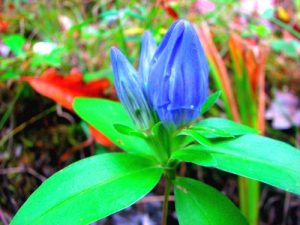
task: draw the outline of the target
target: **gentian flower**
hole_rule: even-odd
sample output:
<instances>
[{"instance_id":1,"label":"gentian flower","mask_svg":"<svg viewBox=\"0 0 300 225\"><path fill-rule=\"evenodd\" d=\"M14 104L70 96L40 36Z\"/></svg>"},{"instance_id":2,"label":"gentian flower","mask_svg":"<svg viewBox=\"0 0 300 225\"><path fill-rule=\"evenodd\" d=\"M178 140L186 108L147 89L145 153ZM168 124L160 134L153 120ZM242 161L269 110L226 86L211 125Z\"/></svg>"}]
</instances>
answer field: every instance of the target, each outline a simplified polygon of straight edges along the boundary
<instances>
[{"instance_id":1,"label":"gentian flower","mask_svg":"<svg viewBox=\"0 0 300 225\"><path fill-rule=\"evenodd\" d=\"M147 99L144 93L142 85L142 80L139 82L138 74L126 58L118 49L113 47L111 50L111 58L114 75L115 80L115 84L118 96L120 100L126 109L130 116L133 121L138 128L142 130L148 130L154 123L154 117Z\"/></svg>"},{"instance_id":2,"label":"gentian flower","mask_svg":"<svg viewBox=\"0 0 300 225\"><path fill-rule=\"evenodd\" d=\"M142 42L140 58L139 63L139 70L138 68L139 78L140 82L144 89L148 88L147 87L147 83L150 70L151 61L154 55L157 48L155 41L149 31L145 31L142 38Z\"/></svg>"},{"instance_id":3,"label":"gentian flower","mask_svg":"<svg viewBox=\"0 0 300 225\"><path fill-rule=\"evenodd\" d=\"M206 58L198 37L191 23L183 20L179 20L172 25L165 36L157 49L151 62L148 80L148 95L155 110L158 114L161 121L168 126L173 126L178 127L187 124L199 116L202 105L207 98L208 90L208 66Z\"/></svg>"},{"instance_id":4,"label":"gentian flower","mask_svg":"<svg viewBox=\"0 0 300 225\"><path fill-rule=\"evenodd\" d=\"M111 51L111 56L117 92L120 99L135 123L141 130L149 129L153 125L160 120L168 128L176 128L188 124L199 116L202 105L207 98L208 90L208 65L199 39L192 25L188 21L180 20L173 23L159 46L157 48L153 38L149 32L145 32L142 41L142 47L139 68L138 72L133 68L121 52L114 48ZM158 114L159 120L157 119Z\"/></svg>"}]
</instances>

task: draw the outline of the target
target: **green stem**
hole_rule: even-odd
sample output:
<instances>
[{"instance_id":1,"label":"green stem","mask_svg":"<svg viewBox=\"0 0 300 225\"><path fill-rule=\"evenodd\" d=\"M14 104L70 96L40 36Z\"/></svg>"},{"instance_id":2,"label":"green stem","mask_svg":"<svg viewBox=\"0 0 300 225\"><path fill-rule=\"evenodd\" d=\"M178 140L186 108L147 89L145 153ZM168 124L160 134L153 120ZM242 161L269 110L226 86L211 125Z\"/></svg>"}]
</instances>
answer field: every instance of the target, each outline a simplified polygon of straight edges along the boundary
<instances>
[{"instance_id":1,"label":"green stem","mask_svg":"<svg viewBox=\"0 0 300 225\"><path fill-rule=\"evenodd\" d=\"M299 39L300 37L300 33L298 32L290 26L274 17L273 16L270 20L277 25L286 30L297 38Z\"/></svg>"},{"instance_id":2,"label":"green stem","mask_svg":"<svg viewBox=\"0 0 300 225\"><path fill-rule=\"evenodd\" d=\"M165 187L164 196L163 211L162 220L162 225L167 225L168 210L169 202L169 198L171 187L171 181L169 177L167 176L165 176L166 183Z\"/></svg>"}]
</instances>

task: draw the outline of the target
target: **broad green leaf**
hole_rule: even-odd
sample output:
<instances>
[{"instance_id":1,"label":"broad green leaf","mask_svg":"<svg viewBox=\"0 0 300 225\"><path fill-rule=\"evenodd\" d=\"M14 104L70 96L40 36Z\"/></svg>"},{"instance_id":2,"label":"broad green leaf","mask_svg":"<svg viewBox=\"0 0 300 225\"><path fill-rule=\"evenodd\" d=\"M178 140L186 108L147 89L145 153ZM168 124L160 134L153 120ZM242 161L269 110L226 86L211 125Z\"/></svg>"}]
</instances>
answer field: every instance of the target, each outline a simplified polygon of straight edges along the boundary
<instances>
[{"instance_id":1,"label":"broad green leaf","mask_svg":"<svg viewBox=\"0 0 300 225\"><path fill-rule=\"evenodd\" d=\"M186 149L175 152L172 156L173 159L194 163L200 165L213 167L242 176L243 176L269 184L293 193L300 194L300 150L297 149L285 143L272 139L257 135L249 134L237 138L218 142L210 146L194 145L191 146Z\"/></svg>"},{"instance_id":2,"label":"broad green leaf","mask_svg":"<svg viewBox=\"0 0 300 225\"><path fill-rule=\"evenodd\" d=\"M209 118L203 120L198 123L193 127L192 128L200 131L202 130L201 134L207 138L227 137L234 136L238 136L246 134L254 134L258 131L250 127L237 123L230 120L219 118Z\"/></svg>"},{"instance_id":3,"label":"broad green leaf","mask_svg":"<svg viewBox=\"0 0 300 225\"><path fill-rule=\"evenodd\" d=\"M115 129L114 124L121 124L125 126L129 127L133 129L134 126L126 111L121 103L112 101L111 100L91 98L76 98L73 104L75 112L83 119L94 127L100 131L105 135L118 146L128 152L134 153L151 154L152 150L150 148L144 140L138 137L125 135L120 133Z\"/></svg>"},{"instance_id":4,"label":"broad green leaf","mask_svg":"<svg viewBox=\"0 0 300 225\"><path fill-rule=\"evenodd\" d=\"M177 177L175 181L175 202L176 210L180 224L181 225L189 225L193 224L198 225L243 225L247 225L246 219L243 216L239 210L226 196L215 189L199 181L194 180L189 178Z\"/></svg>"},{"instance_id":5,"label":"broad green leaf","mask_svg":"<svg viewBox=\"0 0 300 225\"><path fill-rule=\"evenodd\" d=\"M162 169L158 168L155 163L149 159L125 153L108 153L87 158L73 164L58 172L45 181L27 200L17 213L10 225L54 225L64 225L68 224L77 225L89 224L114 213L131 205L147 194L158 182L162 173Z\"/></svg>"},{"instance_id":6,"label":"broad green leaf","mask_svg":"<svg viewBox=\"0 0 300 225\"><path fill-rule=\"evenodd\" d=\"M214 93L209 96L202 106L201 110L201 114L203 114L209 110L218 100L221 94L221 91L218 91Z\"/></svg>"}]
</instances>

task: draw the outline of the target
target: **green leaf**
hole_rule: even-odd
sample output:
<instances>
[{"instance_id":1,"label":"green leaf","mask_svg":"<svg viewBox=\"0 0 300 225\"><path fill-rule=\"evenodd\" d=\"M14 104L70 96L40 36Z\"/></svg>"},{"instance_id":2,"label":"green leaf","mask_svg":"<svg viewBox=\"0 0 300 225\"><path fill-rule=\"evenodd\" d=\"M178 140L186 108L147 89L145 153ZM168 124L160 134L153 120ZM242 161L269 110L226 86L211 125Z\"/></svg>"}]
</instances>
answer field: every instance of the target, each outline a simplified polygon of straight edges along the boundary
<instances>
[{"instance_id":1,"label":"green leaf","mask_svg":"<svg viewBox=\"0 0 300 225\"><path fill-rule=\"evenodd\" d=\"M13 68L8 68L4 71L6 72L1 73L1 72L0 70L1 75L0 76L0 81L5 81L11 79L19 79L20 77L20 71L19 71L15 68L11 69Z\"/></svg>"},{"instance_id":2,"label":"green leaf","mask_svg":"<svg viewBox=\"0 0 300 225\"><path fill-rule=\"evenodd\" d=\"M116 130L120 133L125 135L134 136L142 138L146 138L144 134L144 133L138 131L130 127L126 126L122 124L115 124L113 125Z\"/></svg>"},{"instance_id":3,"label":"green leaf","mask_svg":"<svg viewBox=\"0 0 300 225\"><path fill-rule=\"evenodd\" d=\"M194 126L191 128L197 130L202 133L201 134L207 138L214 138L223 137L238 136L246 134L251 134L259 133L254 129L250 127L237 123L230 120L219 118L209 118L204 120L203 120L198 123Z\"/></svg>"},{"instance_id":4,"label":"green leaf","mask_svg":"<svg viewBox=\"0 0 300 225\"><path fill-rule=\"evenodd\" d=\"M272 49L276 51L277 52L284 52L287 56L295 58L299 57L299 55L297 49L299 48L300 44L300 42L296 40L273 40L271 44Z\"/></svg>"},{"instance_id":5,"label":"green leaf","mask_svg":"<svg viewBox=\"0 0 300 225\"><path fill-rule=\"evenodd\" d=\"M115 129L114 125L117 124L122 123L122 125L129 127L133 129L134 126L126 111L121 103L112 101L111 100L91 98L75 98L73 105L75 112L83 119L94 127L100 131L118 146L128 152L133 153L148 154L152 154L152 150L144 140L138 137L125 135L120 133Z\"/></svg>"},{"instance_id":6,"label":"green leaf","mask_svg":"<svg viewBox=\"0 0 300 225\"><path fill-rule=\"evenodd\" d=\"M198 225L202 224L209 225L247 225L246 219L243 216L237 207L224 195L215 189L199 181L194 180L189 178L177 177L175 183L175 202L176 210L180 224L181 225L189 225L193 224Z\"/></svg>"},{"instance_id":7,"label":"green leaf","mask_svg":"<svg viewBox=\"0 0 300 225\"><path fill-rule=\"evenodd\" d=\"M111 83L113 83L112 69L110 68L105 68L107 69L103 69L99 71L93 72L88 72L84 73L84 77L83 78L84 82L88 82L94 80L105 78L108 78Z\"/></svg>"},{"instance_id":8,"label":"green leaf","mask_svg":"<svg viewBox=\"0 0 300 225\"><path fill-rule=\"evenodd\" d=\"M206 100L202 106L201 110L201 114L203 114L209 110L218 100L221 95L221 91L218 91L214 93L209 96Z\"/></svg>"},{"instance_id":9,"label":"green leaf","mask_svg":"<svg viewBox=\"0 0 300 225\"><path fill-rule=\"evenodd\" d=\"M48 66L58 67L61 66L62 61L63 57L64 48L55 48L51 53L43 55L38 54L34 54L31 61L31 67L34 68L47 65Z\"/></svg>"},{"instance_id":10,"label":"green leaf","mask_svg":"<svg viewBox=\"0 0 300 225\"><path fill-rule=\"evenodd\" d=\"M184 130L178 134L181 135L185 135L191 137L195 140L200 144L205 145L210 145L212 144L206 137L202 136L199 132L189 129L185 130Z\"/></svg>"},{"instance_id":11,"label":"green leaf","mask_svg":"<svg viewBox=\"0 0 300 225\"><path fill-rule=\"evenodd\" d=\"M190 130L199 133L199 135L201 135L207 138L231 138L236 137L231 134L225 131L219 129L208 127L192 127L188 129Z\"/></svg>"},{"instance_id":12,"label":"green leaf","mask_svg":"<svg viewBox=\"0 0 300 225\"><path fill-rule=\"evenodd\" d=\"M266 37L271 34L272 31L271 30L269 27L262 25L257 25L251 24L250 23L249 28L252 32L253 33L259 36L260 37Z\"/></svg>"},{"instance_id":13,"label":"green leaf","mask_svg":"<svg viewBox=\"0 0 300 225\"><path fill-rule=\"evenodd\" d=\"M268 19L272 19L274 15L274 9L270 8L266 10L265 10L261 16L263 17L261 18Z\"/></svg>"},{"instance_id":14,"label":"green leaf","mask_svg":"<svg viewBox=\"0 0 300 225\"><path fill-rule=\"evenodd\" d=\"M197 145L193 145L183 150L178 151L173 154L171 158L206 166L213 167L242 176L243 176L269 184L293 193L300 194L300 151L297 149L283 142L257 135L249 134L237 138L224 141L220 141L210 146Z\"/></svg>"},{"instance_id":15,"label":"green leaf","mask_svg":"<svg viewBox=\"0 0 300 225\"><path fill-rule=\"evenodd\" d=\"M3 43L9 47L12 52L16 55L21 55L19 54L24 53L23 49L22 49L26 41L26 40L22 35L18 34L15 34L11 35L3 37Z\"/></svg>"},{"instance_id":16,"label":"green leaf","mask_svg":"<svg viewBox=\"0 0 300 225\"><path fill-rule=\"evenodd\" d=\"M10 225L36 225L40 224L47 225L60 225L73 224L71 225L89 224L114 213L131 205L147 194L158 182L163 171L156 166L155 162L151 161L150 159L124 153L108 153L87 158L73 164L55 174L45 181L28 199L17 213Z\"/></svg>"}]
</instances>

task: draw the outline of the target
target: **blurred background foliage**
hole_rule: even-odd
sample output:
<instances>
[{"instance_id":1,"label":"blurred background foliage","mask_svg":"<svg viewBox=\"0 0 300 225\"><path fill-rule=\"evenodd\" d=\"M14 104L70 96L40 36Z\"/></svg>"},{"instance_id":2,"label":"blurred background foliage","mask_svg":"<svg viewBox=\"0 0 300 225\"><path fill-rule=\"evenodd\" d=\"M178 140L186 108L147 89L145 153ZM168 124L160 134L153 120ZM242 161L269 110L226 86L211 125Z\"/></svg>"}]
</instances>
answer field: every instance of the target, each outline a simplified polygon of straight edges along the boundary
<instances>
[{"instance_id":1,"label":"blurred background foliage","mask_svg":"<svg viewBox=\"0 0 300 225\"><path fill-rule=\"evenodd\" d=\"M72 99L76 96L92 96L84 87L92 82L100 82L102 89L98 96L116 99L113 83L112 70L110 65L109 50L111 46L118 46L134 64L138 65L141 35L146 30L150 30L158 43L172 22L179 18L187 19L194 23L209 60L211 73L211 91L222 89L222 100L206 115L227 117L260 129L266 135L283 140L293 145L300 146L299 128L300 124L300 0L290 0L192 0L183 1L173 0L141 1L135 0L122 1L70 0L5 0L0 2L0 173L0 223L7 224L20 206L45 178L67 165L83 157L108 151L120 151L115 147L103 142L88 125L80 120L64 102L61 98L68 98ZM300 198L264 185L259 190L254 188L253 192L259 192L261 196L254 205L254 210L260 209L259 224L300 224ZM241 204L238 194L238 182L234 176L208 169L189 167L183 168L179 171L206 181L225 193L237 204ZM123 224L116 217L104 224ZM160 186L154 191L159 203ZM129 211L124 217L133 220ZM152 221L154 225L156 216L151 215ZM255 212L252 219L257 221ZM109 80L109 86L104 85Z\"/></svg>"}]
</instances>

